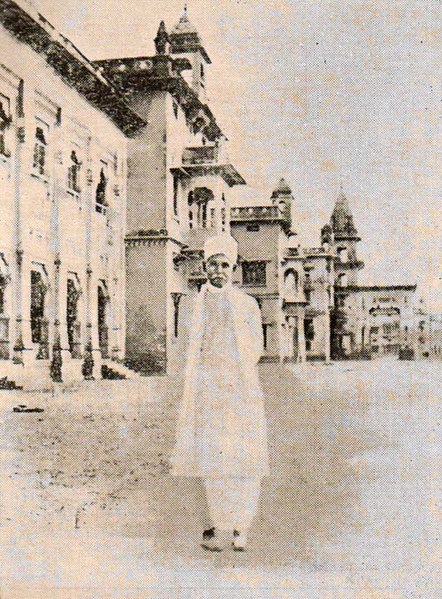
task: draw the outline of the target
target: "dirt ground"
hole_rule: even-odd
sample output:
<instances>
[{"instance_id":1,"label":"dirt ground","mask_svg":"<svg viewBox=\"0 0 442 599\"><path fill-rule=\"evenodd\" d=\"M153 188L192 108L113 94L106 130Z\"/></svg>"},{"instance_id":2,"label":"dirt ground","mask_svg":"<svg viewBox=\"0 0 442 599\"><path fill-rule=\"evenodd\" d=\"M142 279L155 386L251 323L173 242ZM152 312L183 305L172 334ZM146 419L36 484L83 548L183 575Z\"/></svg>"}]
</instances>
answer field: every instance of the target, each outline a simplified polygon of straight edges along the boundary
<instances>
[{"instance_id":1,"label":"dirt ground","mask_svg":"<svg viewBox=\"0 0 442 599\"><path fill-rule=\"evenodd\" d=\"M1 422L1 599L113 599L182 598L435 599L442 596L440 528L442 523L440 433L442 364L380 361L366 363L307 364L298 366L262 365L259 370L267 402L272 475L263 482L260 510L250 534L250 547L246 553L206 554L199 546L201 531L210 524L201 481L170 477L168 457L173 446L176 410L181 387L177 380L103 381L49 394L0 392ZM45 409L40 413L15 413L12 408L20 404Z\"/></svg>"}]
</instances>

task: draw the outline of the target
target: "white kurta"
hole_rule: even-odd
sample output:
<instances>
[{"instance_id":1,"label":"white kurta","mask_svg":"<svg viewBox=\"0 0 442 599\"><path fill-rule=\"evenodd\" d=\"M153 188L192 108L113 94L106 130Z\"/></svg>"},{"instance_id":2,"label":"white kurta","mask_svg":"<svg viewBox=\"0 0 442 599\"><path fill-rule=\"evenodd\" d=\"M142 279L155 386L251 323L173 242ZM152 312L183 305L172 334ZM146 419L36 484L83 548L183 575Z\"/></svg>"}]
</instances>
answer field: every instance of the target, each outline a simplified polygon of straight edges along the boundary
<instances>
[{"instance_id":1,"label":"white kurta","mask_svg":"<svg viewBox=\"0 0 442 599\"><path fill-rule=\"evenodd\" d=\"M176 475L217 478L230 477L260 477L268 475L268 458L266 424L263 395L260 389L256 365L262 352L262 328L260 310L255 300L230 284L219 290L209 285L204 285L196 301L189 346L183 398L178 419L176 446L172 460L173 466L172 473Z\"/></svg>"}]
</instances>

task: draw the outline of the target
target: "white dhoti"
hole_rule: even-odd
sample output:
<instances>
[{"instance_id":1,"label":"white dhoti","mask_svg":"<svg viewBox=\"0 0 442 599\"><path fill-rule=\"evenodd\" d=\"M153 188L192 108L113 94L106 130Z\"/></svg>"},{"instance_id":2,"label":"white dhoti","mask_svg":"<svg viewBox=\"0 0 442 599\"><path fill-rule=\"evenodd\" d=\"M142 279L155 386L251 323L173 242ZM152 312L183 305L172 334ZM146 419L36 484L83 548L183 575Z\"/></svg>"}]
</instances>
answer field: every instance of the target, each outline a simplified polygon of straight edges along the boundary
<instances>
[{"instance_id":1,"label":"white dhoti","mask_svg":"<svg viewBox=\"0 0 442 599\"><path fill-rule=\"evenodd\" d=\"M174 475L200 477L204 479L210 512L215 528L231 532L235 530L245 533L249 527L258 506L261 480L269 471L264 399L260 387L256 366L262 351L262 328L260 310L255 300L232 286L216 289L205 286L197 299L192 325L184 392L177 427L177 441L172 459Z\"/></svg>"},{"instance_id":2,"label":"white dhoti","mask_svg":"<svg viewBox=\"0 0 442 599\"><path fill-rule=\"evenodd\" d=\"M209 478L204 480L211 519L214 527L222 531L227 531L231 533L235 530L242 531L248 530L257 511L259 500L261 482L261 478L257 477L251 478Z\"/></svg>"}]
</instances>

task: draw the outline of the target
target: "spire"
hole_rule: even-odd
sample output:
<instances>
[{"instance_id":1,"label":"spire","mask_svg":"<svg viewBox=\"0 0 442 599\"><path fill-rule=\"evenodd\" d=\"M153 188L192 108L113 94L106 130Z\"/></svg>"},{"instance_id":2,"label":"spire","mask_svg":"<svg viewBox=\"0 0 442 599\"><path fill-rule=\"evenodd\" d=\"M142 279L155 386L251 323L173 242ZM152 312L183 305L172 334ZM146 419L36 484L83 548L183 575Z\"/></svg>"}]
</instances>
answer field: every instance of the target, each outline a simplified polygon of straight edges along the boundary
<instances>
[{"instance_id":1,"label":"spire","mask_svg":"<svg viewBox=\"0 0 442 599\"><path fill-rule=\"evenodd\" d=\"M353 214L350 209L348 200L343 190L342 182L341 184L339 192L331 218L330 223L334 234L341 237L349 236L353 237L357 235L357 230L354 224Z\"/></svg>"},{"instance_id":2,"label":"spire","mask_svg":"<svg viewBox=\"0 0 442 599\"><path fill-rule=\"evenodd\" d=\"M170 35L172 53L175 54L191 53L200 52L206 63L210 65L211 61L210 58L204 48L202 40L196 28L189 19L188 14L187 2L184 7L184 11L178 23L173 28Z\"/></svg>"},{"instance_id":3,"label":"spire","mask_svg":"<svg viewBox=\"0 0 442 599\"><path fill-rule=\"evenodd\" d=\"M164 21L161 21L159 27L155 41L154 39L157 54L168 54L170 45L170 39L166 29Z\"/></svg>"},{"instance_id":4,"label":"spire","mask_svg":"<svg viewBox=\"0 0 442 599\"><path fill-rule=\"evenodd\" d=\"M188 13L187 2L184 6L184 11L177 25L173 28L172 33L173 34L193 33L197 34L197 31L194 25L190 21L188 17Z\"/></svg>"}]
</instances>

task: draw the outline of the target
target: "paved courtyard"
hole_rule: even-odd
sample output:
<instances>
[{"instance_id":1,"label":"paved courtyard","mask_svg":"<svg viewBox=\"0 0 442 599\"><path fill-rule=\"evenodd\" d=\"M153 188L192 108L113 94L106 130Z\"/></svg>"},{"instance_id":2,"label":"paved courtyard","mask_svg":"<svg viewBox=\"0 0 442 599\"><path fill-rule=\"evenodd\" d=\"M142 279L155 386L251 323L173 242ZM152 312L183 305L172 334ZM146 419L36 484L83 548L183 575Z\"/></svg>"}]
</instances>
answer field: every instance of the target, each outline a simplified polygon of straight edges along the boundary
<instances>
[{"instance_id":1,"label":"paved courtyard","mask_svg":"<svg viewBox=\"0 0 442 599\"><path fill-rule=\"evenodd\" d=\"M248 553L205 554L198 544L202 527L208 525L203 487L199 481L175 479L169 475L168 457L173 445L176 409L181 387L179 380L104 381L50 394L0 392L1 420L1 599L293 598L300 599L435 599L441 597L441 443L440 422L442 363L382 361L367 363L306 364L301 366L262 365L261 378L267 398L272 474L264 483L259 514L253 526ZM39 413L15 413L12 408L20 404L45 409Z\"/></svg>"}]
</instances>

